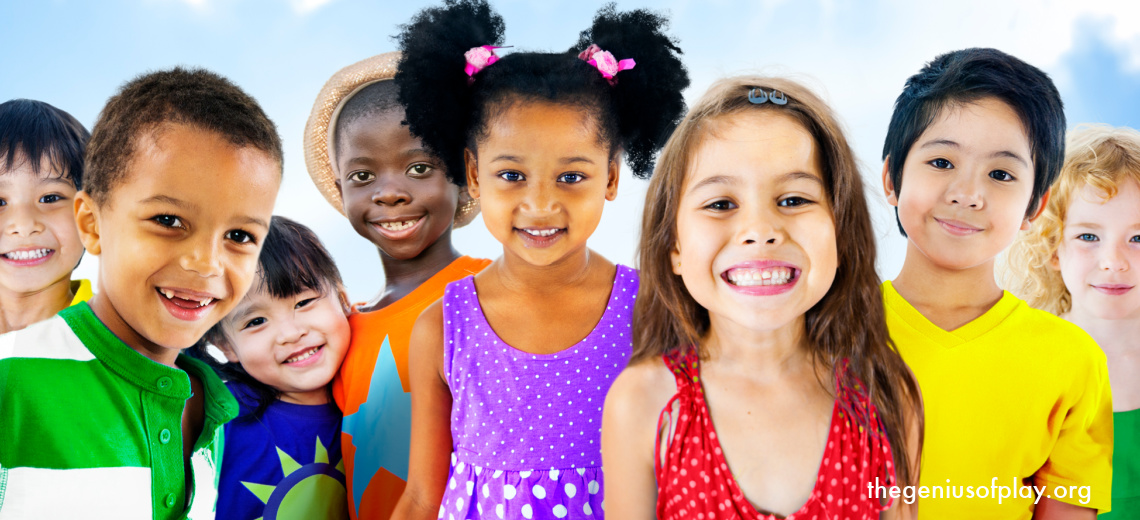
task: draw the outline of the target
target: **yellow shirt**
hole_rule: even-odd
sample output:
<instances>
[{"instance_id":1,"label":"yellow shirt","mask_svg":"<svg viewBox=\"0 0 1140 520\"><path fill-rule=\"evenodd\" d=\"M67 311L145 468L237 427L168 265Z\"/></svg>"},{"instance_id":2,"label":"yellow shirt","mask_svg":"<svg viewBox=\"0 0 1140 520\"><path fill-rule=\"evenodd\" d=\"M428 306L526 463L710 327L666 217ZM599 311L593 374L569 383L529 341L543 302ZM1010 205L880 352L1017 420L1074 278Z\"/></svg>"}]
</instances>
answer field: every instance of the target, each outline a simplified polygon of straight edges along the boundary
<instances>
[{"instance_id":1,"label":"yellow shirt","mask_svg":"<svg viewBox=\"0 0 1140 520\"><path fill-rule=\"evenodd\" d=\"M70 283L71 292L74 294L73 299L69 306L73 306L79 303L88 301L93 295L90 281L85 279L81 279L79 280L72 280Z\"/></svg>"},{"instance_id":2,"label":"yellow shirt","mask_svg":"<svg viewBox=\"0 0 1140 520\"><path fill-rule=\"evenodd\" d=\"M899 352L917 377L925 408L925 435L918 497L925 486L928 498L919 498L919 519L1031 519L1035 498L1026 486L1045 486L1044 497L1106 512L1110 507L1113 430L1111 397L1106 358L1093 339L1078 327L1051 314L1031 308L1008 291L988 312L953 331L945 331L929 321L897 293L889 281L882 285L888 327Z\"/></svg>"}]
</instances>

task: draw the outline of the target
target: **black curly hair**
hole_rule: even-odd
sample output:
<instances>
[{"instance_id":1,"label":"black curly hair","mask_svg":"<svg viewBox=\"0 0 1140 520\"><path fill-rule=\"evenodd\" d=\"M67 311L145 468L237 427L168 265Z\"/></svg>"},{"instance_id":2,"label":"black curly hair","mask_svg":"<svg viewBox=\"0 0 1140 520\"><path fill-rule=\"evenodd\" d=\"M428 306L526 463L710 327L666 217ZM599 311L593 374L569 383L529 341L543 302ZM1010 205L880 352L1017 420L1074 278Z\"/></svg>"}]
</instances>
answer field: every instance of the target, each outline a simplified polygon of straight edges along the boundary
<instances>
[{"instance_id":1,"label":"black curly hair","mask_svg":"<svg viewBox=\"0 0 1140 520\"><path fill-rule=\"evenodd\" d=\"M589 111L598 126L600 141L610 146L611 156L622 150L635 176L650 177L655 157L685 111L682 91L690 84L676 41L665 33L667 18L644 9L618 13L613 3L603 7L573 47L561 53L513 52L476 74L471 82L466 74L464 53L473 47L502 44L505 23L484 0L445 0L444 6L422 9L396 36L403 54L395 78L411 132L444 160L450 179L461 186L466 185L463 151L467 148L477 152L477 145L486 135L491 118L516 102L542 101L581 107ZM594 68L577 56L593 43L619 59L634 58L637 67L619 73L613 86Z\"/></svg>"}]
</instances>

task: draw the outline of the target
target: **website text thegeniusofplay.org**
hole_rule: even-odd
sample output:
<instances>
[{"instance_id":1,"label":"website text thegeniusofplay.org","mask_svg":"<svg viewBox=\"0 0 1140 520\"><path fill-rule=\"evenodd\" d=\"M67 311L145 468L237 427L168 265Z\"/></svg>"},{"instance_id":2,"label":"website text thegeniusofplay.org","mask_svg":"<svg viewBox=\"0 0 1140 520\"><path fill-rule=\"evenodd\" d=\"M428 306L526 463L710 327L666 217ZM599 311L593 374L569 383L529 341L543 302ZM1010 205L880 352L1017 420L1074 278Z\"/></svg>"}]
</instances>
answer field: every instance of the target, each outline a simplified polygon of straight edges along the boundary
<instances>
[{"instance_id":1,"label":"website text thegeniusofplay.org","mask_svg":"<svg viewBox=\"0 0 1140 520\"><path fill-rule=\"evenodd\" d=\"M989 486L953 485L948 478L945 485L898 486L881 484L877 477L874 483L867 482L868 497L882 499L890 498L901 499L908 504L913 504L917 499L934 498L946 498L985 499L996 500L1000 505L1004 499L1015 498L1033 498L1035 505L1042 497L1058 499L1076 498L1080 504L1088 504L1091 499L1091 486L1059 485L1051 487L1026 485L1017 478L1012 478L1012 485L998 484L998 478L994 477Z\"/></svg>"}]
</instances>

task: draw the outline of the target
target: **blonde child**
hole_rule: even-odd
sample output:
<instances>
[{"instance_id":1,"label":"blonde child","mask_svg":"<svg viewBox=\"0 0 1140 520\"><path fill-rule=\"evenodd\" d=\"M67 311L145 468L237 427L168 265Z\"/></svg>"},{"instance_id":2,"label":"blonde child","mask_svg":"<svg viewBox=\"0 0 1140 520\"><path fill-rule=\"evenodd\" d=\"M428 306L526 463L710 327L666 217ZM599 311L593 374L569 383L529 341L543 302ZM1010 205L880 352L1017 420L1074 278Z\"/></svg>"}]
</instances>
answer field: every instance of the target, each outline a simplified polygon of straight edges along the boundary
<instances>
[{"instance_id":1,"label":"blonde child","mask_svg":"<svg viewBox=\"0 0 1140 520\"><path fill-rule=\"evenodd\" d=\"M835 518L858 519L907 516L912 510L888 498L887 487L915 483L921 434L921 405L917 385L888 338L875 271L875 243L855 157L829 108L805 87L780 78L736 77L718 81L691 110L666 145L648 194L641 235L640 264L645 282L635 310L634 356L607 396L603 430L603 458L610 486L607 510L615 518L710 519Z\"/></svg>"},{"instance_id":2,"label":"blonde child","mask_svg":"<svg viewBox=\"0 0 1140 520\"><path fill-rule=\"evenodd\" d=\"M1101 125L1082 125L1068 135L1066 156L1058 180L1051 186L1051 196L1032 230L1022 233L1009 251L1001 282L1033 307L1051 312L1081 327L1094 338L1107 357L1113 407L1114 444L1112 462L1112 510L1099 519L1140 519L1140 451L1136 448L1140 430L1140 350L1136 344L1140 331L1140 277L1135 269L1140 268L1140 132L1130 128Z\"/></svg>"},{"instance_id":3,"label":"blonde child","mask_svg":"<svg viewBox=\"0 0 1140 520\"><path fill-rule=\"evenodd\" d=\"M442 300L425 310L414 327L409 364L412 383L412 438L408 486L394 516L398 518L523 518L528 519L605 517L600 441L601 415L605 392L629 359L633 301L639 285L635 270L612 264L585 244L600 222L604 202L615 198L623 151L635 175L649 174L653 156L683 109L681 91L689 82L661 17L645 11L620 13L604 8L571 51L560 53L517 52L498 59L493 53L502 38L503 22L484 1L461 1L422 11L400 34L403 57L396 79L411 130L443 156L465 155L467 189L481 202L484 223L503 247L503 255L479 274L449 284Z\"/></svg>"}]
</instances>

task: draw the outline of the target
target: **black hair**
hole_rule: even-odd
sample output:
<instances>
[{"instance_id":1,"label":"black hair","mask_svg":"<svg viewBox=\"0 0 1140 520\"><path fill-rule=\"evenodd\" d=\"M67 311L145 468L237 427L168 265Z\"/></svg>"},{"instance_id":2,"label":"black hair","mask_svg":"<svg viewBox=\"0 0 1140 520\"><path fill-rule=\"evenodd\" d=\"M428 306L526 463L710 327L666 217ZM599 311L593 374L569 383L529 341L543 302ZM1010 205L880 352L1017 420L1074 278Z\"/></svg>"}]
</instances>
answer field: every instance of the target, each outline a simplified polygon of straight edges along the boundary
<instances>
[{"instance_id":1,"label":"black hair","mask_svg":"<svg viewBox=\"0 0 1140 520\"><path fill-rule=\"evenodd\" d=\"M1011 107L1018 115L1028 134L1034 167L1034 182L1031 201L1025 215L1033 215L1044 194L1059 174L1064 156L1064 139L1066 121L1059 92L1047 73L1013 56L992 48L968 48L939 55L908 79L895 104L883 149L883 160L889 159L889 175L897 194L901 191L903 165L912 146L945 107L957 104L967 104L988 97L996 98ZM899 222L900 233L907 236Z\"/></svg>"},{"instance_id":2,"label":"black hair","mask_svg":"<svg viewBox=\"0 0 1140 520\"><path fill-rule=\"evenodd\" d=\"M678 56L681 52L675 40L664 33L668 22L664 16L645 10L618 13L612 3L601 9L573 47L562 53L513 52L469 78L465 71L465 52L477 46L502 45L504 22L484 0L445 0L444 6L424 9L405 25L397 38L403 54L395 78L411 131L442 158L452 181L461 186L466 184L463 152L466 147L477 152L477 144L486 134L491 119L516 102L543 101L586 108L598 126L601 142L610 146L611 155L624 150L629 167L637 177L647 178L652 172L655 156L678 122L685 108L681 91L689 85L688 75ZM593 43L618 59L635 59L636 67L618 73L612 86L597 69L577 57Z\"/></svg>"},{"instance_id":3,"label":"black hair","mask_svg":"<svg viewBox=\"0 0 1140 520\"><path fill-rule=\"evenodd\" d=\"M4 157L3 171L12 170L19 160L28 161L34 174L50 173L41 171L41 161L45 159L56 174L71 181L78 190L82 186L84 153L91 134L72 115L45 102L25 99L15 99L0 104L0 157Z\"/></svg>"},{"instance_id":4,"label":"black hair","mask_svg":"<svg viewBox=\"0 0 1140 520\"><path fill-rule=\"evenodd\" d=\"M227 79L204 69L176 68L143 74L124 84L103 109L93 129L86 159L86 176L83 187L99 204L105 202L111 189L127 175L128 167L140 137L165 123L185 124L216 133L226 138L233 145L243 147L249 146L264 152L283 168L283 154L281 140L276 127L253 98Z\"/></svg>"},{"instance_id":5,"label":"black hair","mask_svg":"<svg viewBox=\"0 0 1140 520\"><path fill-rule=\"evenodd\" d=\"M393 109L404 110L399 104L395 82L390 80L382 80L368 85L352 95L345 103L338 114L333 135L334 149L339 151L339 146L342 134L349 125L360 119Z\"/></svg>"},{"instance_id":6,"label":"black hair","mask_svg":"<svg viewBox=\"0 0 1140 520\"><path fill-rule=\"evenodd\" d=\"M331 256L311 229L285 217L273 216L258 259L256 283L249 291L264 291L275 299L289 298L308 290L339 297L338 293L343 285L341 276ZM260 417L271 404L280 397L280 391L255 379L247 373L239 363L220 363L206 352L207 343L218 345L229 345L231 341L224 330L225 318L208 330L202 341L188 349L192 356L208 363L226 380L239 382L250 388L258 403L252 417Z\"/></svg>"}]
</instances>

